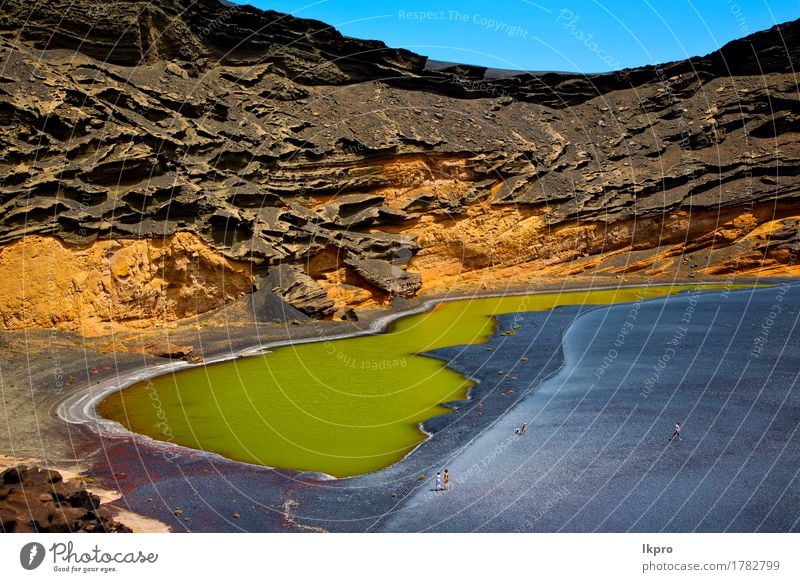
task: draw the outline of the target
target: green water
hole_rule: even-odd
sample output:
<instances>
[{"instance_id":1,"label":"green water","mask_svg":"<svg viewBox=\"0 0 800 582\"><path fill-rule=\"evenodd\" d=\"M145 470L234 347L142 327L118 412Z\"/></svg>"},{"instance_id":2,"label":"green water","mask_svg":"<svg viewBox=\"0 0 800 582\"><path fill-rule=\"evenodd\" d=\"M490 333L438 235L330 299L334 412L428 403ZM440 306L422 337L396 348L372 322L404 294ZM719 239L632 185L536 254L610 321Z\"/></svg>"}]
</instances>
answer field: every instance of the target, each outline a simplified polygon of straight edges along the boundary
<instances>
[{"instance_id":1,"label":"green water","mask_svg":"<svg viewBox=\"0 0 800 582\"><path fill-rule=\"evenodd\" d=\"M450 411L440 404L465 398L472 383L437 359L415 355L442 347L485 342L495 329L493 315L550 309L559 305L588 305L609 304L667 295L695 286L665 286L465 300L438 304L431 311L397 320L385 334L294 345L275 349L272 353L189 369L158 377L110 395L97 408L101 416L117 421L133 432L197 449L212 451L231 459L274 467L322 472L339 477L369 473L397 462L426 438L418 423ZM522 361L516 371L521 378L525 369Z\"/></svg>"}]
</instances>

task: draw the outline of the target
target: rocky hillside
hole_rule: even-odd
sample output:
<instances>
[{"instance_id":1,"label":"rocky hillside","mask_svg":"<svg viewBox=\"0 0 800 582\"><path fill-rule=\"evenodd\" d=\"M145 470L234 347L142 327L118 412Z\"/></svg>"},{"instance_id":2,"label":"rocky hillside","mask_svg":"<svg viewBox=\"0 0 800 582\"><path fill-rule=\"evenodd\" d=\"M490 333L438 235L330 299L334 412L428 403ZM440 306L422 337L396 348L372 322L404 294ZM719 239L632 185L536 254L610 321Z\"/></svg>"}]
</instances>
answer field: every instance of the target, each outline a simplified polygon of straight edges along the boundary
<instances>
[{"instance_id":1,"label":"rocky hillside","mask_svg":"<svg viewBox=\"0 0 800 582\"><path fill-rule=\"evenodd\" d=\"M215 309L249 294L270 305L287 303L308 316L341 317L391 301L391 297L582 275L618 277L729 276L733 274L797 275L800 215L800 103L795 68L800 62L800 20L731 43L712 55L659 66L591 76L552 74L486 78L483 68L463 66L427 69L425 57L374 42L345 38L323 23L206 0L125 1L63 0L36 2L5 0L0 15L0 329L55 325L92 334L170 322Z\"/></svg>"}]
</instances>

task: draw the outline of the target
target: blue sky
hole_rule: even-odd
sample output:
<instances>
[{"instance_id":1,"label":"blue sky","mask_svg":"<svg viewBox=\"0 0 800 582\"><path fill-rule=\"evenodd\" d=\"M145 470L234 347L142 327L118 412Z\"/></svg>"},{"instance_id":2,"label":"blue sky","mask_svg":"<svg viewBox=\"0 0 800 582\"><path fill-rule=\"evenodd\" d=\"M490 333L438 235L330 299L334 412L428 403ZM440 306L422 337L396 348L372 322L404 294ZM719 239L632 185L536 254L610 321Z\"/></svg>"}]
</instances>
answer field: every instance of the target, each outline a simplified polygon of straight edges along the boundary
<instances>
[{"instance_id":1,"label":"blue sky","mask_svg":"<svg viewBox=\"0 0 800 582\"><path fill-rule=\"evenodd\" d=\"M383 40L389 46L406 48L434 59L533 71L555 70L588 73L665 62L708 53L730 41L786 21L800 18L800 0L521 0L469 1L413 0L252 0L241 3L324 21L334 26L344 34L359 38Z\"/></svg>"}]
</instances>

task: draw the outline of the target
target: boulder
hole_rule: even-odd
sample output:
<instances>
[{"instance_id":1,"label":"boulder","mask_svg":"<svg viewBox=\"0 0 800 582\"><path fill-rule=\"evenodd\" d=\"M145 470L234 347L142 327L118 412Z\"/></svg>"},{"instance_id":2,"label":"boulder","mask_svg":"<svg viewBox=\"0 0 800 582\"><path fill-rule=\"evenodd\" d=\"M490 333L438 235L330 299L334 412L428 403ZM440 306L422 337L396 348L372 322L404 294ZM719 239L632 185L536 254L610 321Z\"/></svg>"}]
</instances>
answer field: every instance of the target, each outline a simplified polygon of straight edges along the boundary
<instances>
[{"instance_id":1,"label":"boulder","mask_svg":"<svg viewBox=\"0 0 800 582\"><path fill-rule=\"evenodd\" d=\"M354 322L358 321L358 317L354 310L354 309L348 307L339 309L334 313L334 318L343 321L349 321Z\"/></svg>"},{"instance_id":2,"label":"boulder","mask_svg":"<svg viewBox=\"0 0 800 582\"><path fill-rule=\"evenodd\" d=\"M334 309L334 304L325 291L316 281L296 266L282 264L270 268L264 282L276 294L287 303L304 314L313 317L321 317L331 314Z\"/></svg>"},{"instance_id":3,"label":"boulder","mask_svg":"<svg viewBox=\"0 0 800 582\"><path fill-rule=\"evenodd\" d=\"M385 260L379 259L363 259L349 258L345 260L345 264L352 268L356 273L372 285L392 296L411 297L419 290L422 285L421 275L415 273L411 273Z\"/></svg>"},{"instance_id":4,"label":"boulder","mask_svg":"<svg viewBox=\"0 0 800 582\"><path fill-rule=\"evenodd\" d=\"M176 359L185 359L193 353L193 346L189 345L182 346L173 344L167 340L157 341L146 344L143 349L145 353L161 358Z\"/></svg>"},{"instance_id":5,"label":"boulder","mask_svg":"<svg viewBox=\"0 0 800 582\"><path fill-rule=\"evenodd\" d=\"M308 315L287 302L272 289L270 283L271 279L260 282L256 291L239 301L245 304L245 307L254 320L260 322L272 322L279 319L281 322L292 321L304 322L310 319Z\"/></svg>"}]
</instances>

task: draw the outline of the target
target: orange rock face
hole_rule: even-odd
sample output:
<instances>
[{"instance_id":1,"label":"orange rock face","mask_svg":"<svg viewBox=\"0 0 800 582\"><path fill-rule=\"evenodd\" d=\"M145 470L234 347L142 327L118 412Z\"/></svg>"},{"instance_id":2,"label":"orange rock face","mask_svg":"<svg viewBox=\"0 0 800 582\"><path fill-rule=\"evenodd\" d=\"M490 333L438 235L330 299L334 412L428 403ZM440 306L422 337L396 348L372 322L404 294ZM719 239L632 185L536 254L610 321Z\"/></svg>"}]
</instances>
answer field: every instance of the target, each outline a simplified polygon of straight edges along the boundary
<instances>
[{"instance_id":1,"label":"orange rock face","mask_svg":"<svg viewBox=\"0 0 800 582\"><path fill-rule=\"evenodd\" d=\"M772 206L693 212L675 211L662 216L612 222L587 222L554 226L547 225L546 214L519 206L494 207L487 203L470 207L464 217L423 216L412 226L395 231L415 238L421 249L411 261L408 270L422 275L422 292L436 293L471 288L493 288L514 284L523 284L537 278L558 280L567 275L583 275L587 277L628 275L641 278L664 276L726 276L731 274L757 276L800 276L800 248L775 248L782 238L797 236L800 213L790 208L777 209Z\"/></svg>"},{"instance_id":2,"label":"orange rock face","mask_svg":"<svg viewBox=\"0 0 800 582\"><path fill-rule=\"evenodd\" d=\"M116 330L160 326L216 308L252 290L253 280L248 263L238 263L225 258L191 233L180 232L162 239L120 239L100 241L84 246L69 245L50 237L34 236L26 238L0 249L0 327L7 330L35 327L57 327L78 332L87 336L101 335Z\"/></svg>"}]
</instances>

